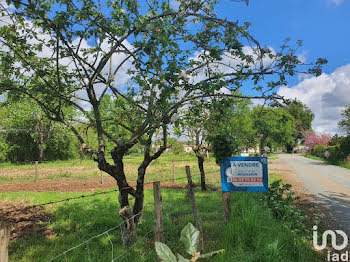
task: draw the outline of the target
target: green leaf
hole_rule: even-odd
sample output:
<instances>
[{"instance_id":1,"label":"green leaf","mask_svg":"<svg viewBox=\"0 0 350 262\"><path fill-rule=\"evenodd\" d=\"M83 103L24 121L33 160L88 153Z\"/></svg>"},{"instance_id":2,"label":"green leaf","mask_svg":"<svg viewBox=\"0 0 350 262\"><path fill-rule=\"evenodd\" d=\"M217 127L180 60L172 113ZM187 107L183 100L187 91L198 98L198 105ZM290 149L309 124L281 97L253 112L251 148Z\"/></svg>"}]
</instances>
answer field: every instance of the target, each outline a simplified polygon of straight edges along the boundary
<instances>
[{"instance_id":1,"label":"green leaf","mask_svg":"<svg viewBox=\"0 0 350 262\"><path fill-rule=\"evenodd\" d=\"M185 246L186 252L191 255L197 253L197 249L199 241L199 234L200 232L190 223L189 222L181 232L180 240Z\"/></svg>"},{"instance_id":2,"label":"green leaf","mask_svg":"<svg viewBox=\"0 0 350 262\"><path fill-rule=\"evenodd\" d=\"M179 254L177 254L178 260L178 262L189 262L191 261L185 258Z\"/></svg>"},{"instance_id":3,"label":"green leaf","mask_svg":"<svg viewBox=\"0 0 350 262\"><path fill-rule=\"evenodd\" d=\"M225 250L224 249L220 249L220 250L215 251L201 255L199 258L201 259L203 258L207 258L211 257L220 253L224 253Z\"/></svg>"},{"instance_id":4,"label":"green leaf","mask_svg":"<svg viewBox=\"0 0 350 262\"><path fill-rule=\"evenodd\" d=\"M159 242L155 242L155 247L157 254L162 261L167 262L177 262L177 260L175 256L167 245L163 243Z\"/></svg>"}]
</instances>

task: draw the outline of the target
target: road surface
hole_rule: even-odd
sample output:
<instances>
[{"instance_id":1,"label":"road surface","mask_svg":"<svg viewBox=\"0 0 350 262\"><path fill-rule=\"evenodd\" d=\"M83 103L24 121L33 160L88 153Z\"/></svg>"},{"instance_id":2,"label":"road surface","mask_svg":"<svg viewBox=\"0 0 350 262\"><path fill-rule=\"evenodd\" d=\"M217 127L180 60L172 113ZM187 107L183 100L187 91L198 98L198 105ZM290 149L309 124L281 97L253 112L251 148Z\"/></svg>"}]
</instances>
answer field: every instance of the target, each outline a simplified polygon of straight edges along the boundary
<instances>
[{"instance_id":1,"label":"road surface","mask_svg":"<svg viewBox=\"0 0 350 262\"><path fill-rule=\"evenodd\" d=\"M295 171L298 178L309 192L317 196L322 203L330 209L334 216L339 222L340 229L350 234L350 169L347 169L336 166L326 164L320 161L311 159L299 155L281 154L278 156L285 164Z\"/></svg>"}]
</instances>

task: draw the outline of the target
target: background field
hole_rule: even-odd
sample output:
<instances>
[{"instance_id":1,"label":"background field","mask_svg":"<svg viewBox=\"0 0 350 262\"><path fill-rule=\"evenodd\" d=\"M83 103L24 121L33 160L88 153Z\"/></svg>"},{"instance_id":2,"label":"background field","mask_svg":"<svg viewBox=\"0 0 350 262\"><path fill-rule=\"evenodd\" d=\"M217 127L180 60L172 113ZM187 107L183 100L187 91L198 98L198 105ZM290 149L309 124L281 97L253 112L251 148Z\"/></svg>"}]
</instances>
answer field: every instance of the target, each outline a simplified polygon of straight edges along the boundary
<instances>
[{"instance_id":1,"label":"background field","mask_svg":"<svg viewBox=\"0 0 350 262\"><path fill-rule=\"evenodd\" d=\"M156 261L153 245L153 191L150 183L145 192L145 209L141 223L138 229L138 239L130 248L121 245L122 222L118 214L117 192L50 205L26 209L25 206L91 194L104 190L114 190L113 180L104 175L102 185L100 174L93 161L85 160L83 161L64 161L40 164L38 182L34 183L35 165L16 166L3 164L1 170L0 198L3 209L0 213L0 217L10 216L14 224L10 249L10 261L48 261L58 255L63 254L52 261L112 261L152 261ZM303 235L293 230L293 221L281 221L275 218L271 209L267 208L264 199L265 193L254 192L250 193L232 193L232 219L226 226L223 222L219 167L212 157L205 161L205 169L210 190L206 192L196 191L196 198L203 226L205 246L205 252L223 248L226 252L209 261L319 261L319 258L311 248L310 242ZM186 195L185 165L191 166L194 183L199 184L199 174L195 157L190 155L165 155L150 165L145 181L170 180L162 184L165 241L175 253L185 254L178 240L182 228L189 222L194 222L190 201ZM135 181L137 168L143 156L135 155L125 158L126 173L130 181ZM113 227L116 228L64 254L64 252ZM172 160L175 161L177 179L175 184L172 180ZM272 182L278 178L278 174L270 174L269 178ZM12 211L19 207L20 211Z\"/></svg>"}]
</instances>

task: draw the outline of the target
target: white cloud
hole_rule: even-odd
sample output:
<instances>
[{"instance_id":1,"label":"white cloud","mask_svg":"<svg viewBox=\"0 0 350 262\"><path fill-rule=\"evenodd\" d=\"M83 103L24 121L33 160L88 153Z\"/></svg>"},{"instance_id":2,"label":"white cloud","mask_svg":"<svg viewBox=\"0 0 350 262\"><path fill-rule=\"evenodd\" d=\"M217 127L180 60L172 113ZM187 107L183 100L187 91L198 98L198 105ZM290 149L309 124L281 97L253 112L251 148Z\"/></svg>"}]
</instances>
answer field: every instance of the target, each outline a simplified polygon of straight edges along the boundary
<instances>
[{"instance_id":1,"label":"white cloud","mask_svg":"<svg viewBox=\"0 0 350 262\"><path fill-rule=\"evenodd\" d=\"M315 115L315 118L312 124L313 129L317 132L333 134L339 132L337 124L340 119L340 114L346 105L350 105L350 64L337 68L332 74L323 74L318 77L312 77L304 80L295 86L289 88L287 87L281 87L278 91L279 94L287 98L296 98L304 103L312 110Z\"/></svg>"}]
</instances>

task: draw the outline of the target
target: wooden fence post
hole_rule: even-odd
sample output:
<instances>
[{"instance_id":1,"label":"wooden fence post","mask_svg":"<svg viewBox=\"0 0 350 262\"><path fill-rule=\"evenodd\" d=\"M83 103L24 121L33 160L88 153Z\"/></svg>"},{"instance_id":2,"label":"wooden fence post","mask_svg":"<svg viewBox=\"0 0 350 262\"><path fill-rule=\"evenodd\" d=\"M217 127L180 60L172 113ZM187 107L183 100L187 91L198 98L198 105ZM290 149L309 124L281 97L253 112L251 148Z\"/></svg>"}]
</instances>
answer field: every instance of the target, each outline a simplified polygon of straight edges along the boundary
<instances>
[{"instance_id":1,"label":"wooden fence post","mask_svg":"<svg viewBox=\"0 0 350 262\"><path fill-rule=\"evenodd\" d=\"M10 232L10 226L5 223L1 223L0 221L0 261L3 262L8 262L8 247Z\"/></svg>"},{"instance_id":2,"label":"wooden fence post","mask_svg":"<svg viewBox=\"0 0 350 262\"><path fill-rule=\"evenodd\" d=\"M176 180L175 165L175 161L173 160L172 160L173 175L173 181L175 184Z\"/></svg>"},{"instance_id":3,"label":"wooden fence post","mask_svg":"<svg viewBox=\"0 0 350 262\"><path fill-rule=\"evenodd\" d=\"M222 193L223 201L223 210L225 223L227 223L229 221L231 214L231 207L230 198L231 192L224 192Z\"/></svg>"},{"instance_id":4,"label":"wooden fence post","mask_svg":"<svg viewBox=\"0 0 350 262\"><path fill-rule=\"evenodd\" d=\"M160 183L159 181L157 182L153 182L154 200L154 215L155 219L154 232L154 240L157 242L164 242L164 237L163 233L164 233L163 225L163 221L162 202L162 198L160 188Z\"/></svg>"},{"instance_id":5,"label":"wooden fence post","mask_svg":"<svg viewBox=\"0 0 350 262\"><path fill-rule=\"evenodd\" d=\"M35 182L37 182L38 178L38 165L39 165L38 161L35 161Z\"/></svg>"},{"instance_id":6,"label":"wooden fence post","mask_svg":"<svg viewBox=\"0 0 350 262\"><path fill-rule=\"evenodd\" d=\"M196 227L199 230L200 234L200 238L198 248L199 252L202 252L203 250L203 232L201 223L198 210L196 203L194 188L194 184L193 184L190 171L190 167L189 166L185 166L188 183L188 190L189 194L192 204L192 208L193 210Z\"/></svg>"}]
</instances>

